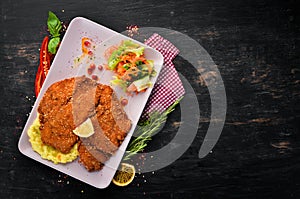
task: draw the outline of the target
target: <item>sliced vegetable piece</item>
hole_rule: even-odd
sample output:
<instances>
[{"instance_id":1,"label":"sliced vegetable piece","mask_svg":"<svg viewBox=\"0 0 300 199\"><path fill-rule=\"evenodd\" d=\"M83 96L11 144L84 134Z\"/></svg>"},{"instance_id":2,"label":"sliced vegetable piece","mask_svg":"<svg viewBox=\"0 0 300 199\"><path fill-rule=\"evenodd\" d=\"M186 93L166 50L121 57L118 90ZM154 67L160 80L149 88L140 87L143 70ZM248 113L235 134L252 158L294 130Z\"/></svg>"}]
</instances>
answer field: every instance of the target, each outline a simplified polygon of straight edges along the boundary
<instances>
[{"instance_id":1,"label":"sliced vegetable piece","mask_svg":"<svg viewBox=\"0 0 300 199\"><path fill-rule=\"evenodd\" d=\"M122 51L121 52L118 48L118 50L114 51L110 57L108 61L108 66L110 70L114 70L115 69L117 65L121 60L119 57L121 55Z\"/></svg>"},{"instance_id":2,"label":"sliced vegetable piece","mask_svg":"<svg viewBox=\"0 0 300 199\"><path fill-rule=\"evenodd\" d=\"M137 90L137 88L134 83L131 83L127 89L127 92L136 92Z\"/></svg>"},{"instance_id":3,"label":"sliced vegetable piece","mask_svg":"<svg viewBox=\"0 0 300 199\"><path fill-rule=\"evenodd\" d=\"M111 79L111 84L117 86L118 86L124 90L125 92L128 85L127 82L122 80L123 79L120 79L115 76L114 75L114 79L112 81Z\"/></svg>"},{"instance_id":4,"label":"sliced vegetable piece","mask_svg":"<svg viewBox=\"0 0 300 199\"><path fill-rule=\"evenodd\" d=\"M134 81L133 84L135 85L137 92L139 92L149 87L150 85L151 87L151 83L149 75L145 76L144 78Z\"/></svg>"},{"instance_id":5,"label":"sliced vegetable piece","mask_svg":"<svg viewBox=\"0 0 300 199\"><path fill-rule=\"evenodd\" d=\"M42 43L40 50L40 61L37 73L36 72L35 87L35 91L36 97L37 97L40 91L46 77L50 68L51 62L51 61L53 57L49 52L48 54L48 47L49 37L47 36L45 36Z\"/></svg>"},{"instance_id":6,"label":"sliced vegetable piece","mask_svg":"<svg viewBox=\"0 0 300 199\"><path fill-rule=\"evenodd\" d=\"M53 56L49 54L48 49L49 37L47 36L45 36L42 43L40 50L40 65L42 65L43 69L43 71L45 75L46 76L50 68L52 57L53 59Z\"/></svg>"},{"instance_id":7,"label":"sliced vegetable piece","mask_svg":"<svg viewBox=\"0 0 300 199\"><path fill-rule=\"evenodd\" d=\"M42 86L45 79L45 76L43 72L43 68L42 65L39 65L38 70L36 74L35 83L35 94L37 98L38 96L38 95L40 92Z\"/></svg>"},{"instance_id":8,"label":"sliced vegetable piece","mask_svg":"<svg viewBox=\"0 0 300 199\"><path fill-rule=\"evenodd\" d=\"M127 49L126 48L125 53L133 53L137 56L135 57L141 57L139 56L143 55L144 51L144 47L140 46L142 47L131 49Z\"/></svg>"}]
</instances>

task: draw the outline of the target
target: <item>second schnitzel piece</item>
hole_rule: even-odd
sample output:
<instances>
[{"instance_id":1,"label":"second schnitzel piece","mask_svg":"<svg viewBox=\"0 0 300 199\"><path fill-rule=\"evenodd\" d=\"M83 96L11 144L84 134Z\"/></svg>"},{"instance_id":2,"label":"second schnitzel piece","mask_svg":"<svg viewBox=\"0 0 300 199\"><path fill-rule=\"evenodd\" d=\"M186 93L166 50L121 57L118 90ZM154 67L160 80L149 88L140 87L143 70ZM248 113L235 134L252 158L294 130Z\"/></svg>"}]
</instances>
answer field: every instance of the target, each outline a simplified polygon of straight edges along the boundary
<instances>
[{"instance_id":1,"label":"second schnitzel piece","mask_svg":"<svg viewBox=\"0 0 300 199\"><path fill-rule=\"evenodd\" d=\"M94 134L87 138L81 138L81 143L79 149L80 162L85 166L88 171L93 171L101 169L103 165L118 148L121 144L125 138L131 127L131 122L128 118L112 88L106 85L98 84L96 89L95 96L95 114L90 118L92 122L94 130ZM94 161L97 160L98 162Z\"/></svg>"}]
</instances>

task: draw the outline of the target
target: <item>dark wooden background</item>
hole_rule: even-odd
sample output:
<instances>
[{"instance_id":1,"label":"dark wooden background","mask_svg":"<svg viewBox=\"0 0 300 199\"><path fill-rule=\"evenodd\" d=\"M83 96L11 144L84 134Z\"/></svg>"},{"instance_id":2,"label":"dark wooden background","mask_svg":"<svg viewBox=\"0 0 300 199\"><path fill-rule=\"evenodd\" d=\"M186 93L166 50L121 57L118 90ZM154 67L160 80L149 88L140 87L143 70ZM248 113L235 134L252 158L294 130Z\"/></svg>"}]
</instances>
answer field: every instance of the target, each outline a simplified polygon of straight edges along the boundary
<instances>
[{"instance_id":1,"label":"dark wooden background","mask_svg":"<svg viewBox=\"0 0 300 199\"><path fill-rule=\"evenodd\" d=\"M300 198L300 141L299 128L300 60L299 41L300 37L299 8L294 0L281 1L277 0L197 0L175 1L118 0L104 1L96 0L72 2L67 0L60 1L18 0L1 1L0 34L0 103L1 107L0 138L0 198L174 198ZM132 184L123 188L112 185L103 190L97 189L23 156L18 150L17 143L34 102L34 79L37 68L40 43L45 35L47 14L49 10L55 12L62 21L68 21L77 16L87 17L117 31L124 31L128 25L136 24L142 27L162 27L182 32L195 40L206 49L217 65L223 79L226 90L228 104L226 121L220 140L210 154L202 159L198 159L198 152L209 123L209 96L206 86L199 86L199 75L179 57L174 61L178 71L185 75L191 85L194 85L202 112L198 134L193 143L183 156L171 165L153 173L138 174ZM170 117L163 131L166 135L171 136L180 120L180 113L177 109ZM150 144L155 147L163 140L161 136Z\"/></svg>"}]
</instances>

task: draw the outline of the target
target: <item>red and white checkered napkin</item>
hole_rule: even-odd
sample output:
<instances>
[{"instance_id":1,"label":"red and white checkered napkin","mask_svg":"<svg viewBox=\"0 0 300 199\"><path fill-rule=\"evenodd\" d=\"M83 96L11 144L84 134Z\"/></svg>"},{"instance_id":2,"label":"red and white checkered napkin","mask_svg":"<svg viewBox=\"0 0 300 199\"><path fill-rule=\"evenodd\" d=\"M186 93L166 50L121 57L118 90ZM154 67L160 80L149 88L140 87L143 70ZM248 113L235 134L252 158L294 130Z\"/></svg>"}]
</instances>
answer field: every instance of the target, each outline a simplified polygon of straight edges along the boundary
<instances>
[{"instance_id":1,"label":"red and white checkered napkin","mask_svg":"<svg viewBox=\"0 0 300 199\"><path fill-rule=\"evenodd\" d=\"M155 33L150 38L145 41L145 44L157 50L163 55L164 59L164 64L162 68L160 73L149 98L141 117L146 117L149 112L156 111L162 112L165 110L171 105L178 99L183 96L185 92L184 88L172 61L179 53L179 51L172 43L165 39L161 36Z\"/></svg>"}]
</instances>

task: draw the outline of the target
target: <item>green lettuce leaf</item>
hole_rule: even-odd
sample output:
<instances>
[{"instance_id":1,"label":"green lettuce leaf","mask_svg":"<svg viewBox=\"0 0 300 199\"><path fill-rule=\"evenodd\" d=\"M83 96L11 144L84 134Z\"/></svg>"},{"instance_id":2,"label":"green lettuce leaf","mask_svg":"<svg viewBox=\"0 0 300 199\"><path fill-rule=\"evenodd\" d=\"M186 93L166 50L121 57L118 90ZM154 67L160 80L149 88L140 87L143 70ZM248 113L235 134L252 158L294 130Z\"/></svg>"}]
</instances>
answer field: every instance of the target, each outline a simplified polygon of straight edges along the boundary
<instances>
[{"instance_id":1,"label":"green lettuce leaf","mask_svg":"<svg viewBox=\"0 0 300 199\"><path fill-rule=\"evenodd\" d=\"M125 92L128 86L128 83L127 82L123 80L118 78L119 77L114 76L115 79L114 79L110 81L112 85L118 86L123 89L124 93Z\"/></svg>"},{"instance_id":2,"label":"green lettuce leaf","mask_svg":"<svg viewBox=\"0 0 300 199\"><path fill-rule=\"evenodd\" d=\"M131 48L125 49L124 53L130 53L128 52L135 53L137 57L141 57L139 56L143 55L144 51L144 47L140 46L142 47L136 48Z\"/></svg>"}]
</instances>

